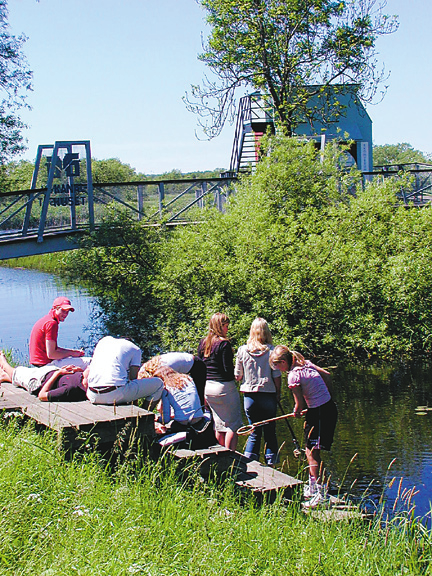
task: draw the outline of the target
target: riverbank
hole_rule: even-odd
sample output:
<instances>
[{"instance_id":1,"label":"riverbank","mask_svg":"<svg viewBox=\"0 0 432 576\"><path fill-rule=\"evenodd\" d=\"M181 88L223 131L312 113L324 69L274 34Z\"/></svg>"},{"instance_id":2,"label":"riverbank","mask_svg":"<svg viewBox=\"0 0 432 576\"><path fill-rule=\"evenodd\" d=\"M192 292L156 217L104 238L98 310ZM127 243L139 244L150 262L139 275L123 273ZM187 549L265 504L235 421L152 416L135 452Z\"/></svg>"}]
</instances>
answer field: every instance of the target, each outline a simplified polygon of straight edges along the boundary
<instances>
[{"instance_id":1,"label":"riverbank","mask_svg":"<svg viewBox=\"0 0 432 576\"><path fill-rule=\"evenodd\" d=\"M3 267L14 268L20 268L36 270L43 272L57 274L61 273L64 254L60 252L61 253L55 253L45 254L27 257L9 259L7 260L3 260L1 264Z\"/></svg>"},{"instance_id":2,"label":"riverbank","mask_svg":"<svg viewBox=\"0 0 432 576\"><path fill-rule=\"evenodd\" d=\"M1 574L51 576L56 574L163 575L256 575L297 574L363 575L426 574L432 551L431 534L420 525L402 514L386 524L378 517L369 524L359 521L323 523L302 513L298 504L285 505L280 502L270 506L257 507L252 501L242 505L237 501L230 483L226 482L223 487L201 484L198 475L191 474L187 482L181 480L173 466L165 466L164 460L154 463L139 457L121 464L112 471L96 453L86 452L66 463L57 451L54 437L50 434L36 435L29 425L21 429L17 423L2 424L0 430L2 457L0 464L0 493L2 544L0 562Z\"/></svg>"}]
</instances>

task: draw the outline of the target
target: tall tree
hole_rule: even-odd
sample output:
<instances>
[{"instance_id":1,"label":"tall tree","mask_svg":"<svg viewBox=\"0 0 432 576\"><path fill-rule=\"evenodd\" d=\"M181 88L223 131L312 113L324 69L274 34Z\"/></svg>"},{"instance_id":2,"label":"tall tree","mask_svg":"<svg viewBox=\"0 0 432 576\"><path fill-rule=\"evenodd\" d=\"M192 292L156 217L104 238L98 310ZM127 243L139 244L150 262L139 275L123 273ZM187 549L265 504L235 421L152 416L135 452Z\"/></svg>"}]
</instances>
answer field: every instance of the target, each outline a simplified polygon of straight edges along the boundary
<instances>
[{"instance_id":1,"label":"tall tree","mask_svg":"<svg viewBox=\"0 0 432 576\"><path fill-rule=\"evenodd\" d=\"M26 40L25 35L14 36L9 33L7 0L0 0L0 165L4 164L7 160L19 153L25 148L22 132L25 125L18 116L19 110L23 107L28 106L26 102L26 94L31 88L32 73L29 69L26 59L22 51L22 46Z\"/></svg>"},{"instance_id":2,"label":"tall tree","mask_svg":"<svg viewBox=\"0 0 432 576\"><path fill-rule=\"evenodd\" d=\"M239 87L258 89L269 94L281 125L290 136L299 123L309 120L318 112L329 111L333 118L339 101L333 96L342 85L359 84L359 98L365 102L373 100L385 77L384 70L377 65L375 42L379 36L394 32L398 26L397 18L382 13L387 2L376 0L198 0L206 11L211 31L199 57L210 69L214 78L205 77L202 85L192 86L191 94L185 97L186 106L202 118L199 123L206 136L211 138L219 134L227 118L233 120L235 112L235 93ZM310 107L310 101L322 98L322 105ZM330 96L332 102L324 102Z\"/></svg>"},{"instance_id":3,"label":"tall tree","mask_svg":"<svg viewBox=\"0 0 432 576\"><path fill-rule=\"evenodd\" d=\"M93 181L96 183L119 182L125 182L137 180L136 170L128 164L123 163L117 158L113 158L109 159L101 160L92 159L92 167Z\"/></svg>"},{"instance_id":4,"label":"tall tree","mask_svg":"<svg viewBox=\"0 0 432 576\"><path fill-rule=\"evenodd\" d=\"M430 156L418 150L414 149L412 145L408 143L400 143L394 144L377 145L373 147L373 160L374 166L391 165L395 165L411 163L430 163L431 159Z\"/></svg>"}]
</instances>

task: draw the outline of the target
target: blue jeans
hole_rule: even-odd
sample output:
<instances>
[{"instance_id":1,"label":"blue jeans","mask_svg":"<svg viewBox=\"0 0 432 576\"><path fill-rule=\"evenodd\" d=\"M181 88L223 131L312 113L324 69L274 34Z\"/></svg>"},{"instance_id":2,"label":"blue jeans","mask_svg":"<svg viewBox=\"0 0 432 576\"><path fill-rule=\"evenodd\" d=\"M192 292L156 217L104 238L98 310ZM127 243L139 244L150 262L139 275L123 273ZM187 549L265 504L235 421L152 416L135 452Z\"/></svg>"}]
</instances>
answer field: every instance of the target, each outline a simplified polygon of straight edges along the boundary
<instances>
[{"instance_id":1,"label":"blue jeans","mask_svg":"<svg viewBox=\"0 0 432 576\"><path fill-rule=\"evenodd\" d=\"M262 433L264 433L265 447L265 460L267 464L276 464L278 455L278 444L276 436L276 426L274 422L263 426L258 427L252 431L248 438L244 451L245 456L255 460L259 460L261 439ZM254 392L246 392L244 395L244 408L249 424L276 417L277 407L277 402L276 393Z\"/></svg>"}]
</instances>

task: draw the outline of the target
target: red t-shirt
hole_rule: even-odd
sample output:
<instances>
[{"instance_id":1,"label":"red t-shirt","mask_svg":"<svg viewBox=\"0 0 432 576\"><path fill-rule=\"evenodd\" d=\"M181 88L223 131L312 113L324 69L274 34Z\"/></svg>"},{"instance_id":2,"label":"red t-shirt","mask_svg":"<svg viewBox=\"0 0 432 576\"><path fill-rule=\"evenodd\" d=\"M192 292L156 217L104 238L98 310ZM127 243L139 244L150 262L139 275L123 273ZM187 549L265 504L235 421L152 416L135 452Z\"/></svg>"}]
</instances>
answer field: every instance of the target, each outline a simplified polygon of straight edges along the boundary
<instances>
[{"instance_id":1,"label":"red t-shirt","mask_svg":"<svg viewBox=\"0 0 432 576\"><path fill-rule=\"evenodd\" d=\"M52 308L48 314L36 322L31 332L29 346L30 363L37 366L43 366L53 361L47 356L46 347L46 341L51 340L57 342L59 322L55 316L55 312Z\"/></svg>"}]
</instances>

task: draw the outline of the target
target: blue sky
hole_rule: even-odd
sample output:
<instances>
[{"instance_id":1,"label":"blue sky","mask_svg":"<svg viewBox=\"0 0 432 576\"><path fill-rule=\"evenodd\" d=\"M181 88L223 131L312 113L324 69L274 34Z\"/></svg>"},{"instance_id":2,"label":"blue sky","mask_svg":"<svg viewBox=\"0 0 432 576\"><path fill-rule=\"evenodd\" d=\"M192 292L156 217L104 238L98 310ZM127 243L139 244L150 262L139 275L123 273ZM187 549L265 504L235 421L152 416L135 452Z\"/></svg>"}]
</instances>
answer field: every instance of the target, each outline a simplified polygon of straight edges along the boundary
<instances>
[{"instance_id":1,"label":"blue sky","mask_svg":"<svg viewBox=\"0 0 432 576\"><path fill-rule=\"evenodd\" d=\"M33 109L21 115L30 128L25 132L29 147L23 158L34 160L38 144L52 144L57 140L90 140L93 158L117 158L146 174L156 174L178 169L184 172L228 167L235 126L226 126L221 136L209 142L196 139L197 118L185 109L182 97L192 84L199 84L205 72L205 66L196 59L201 49L201 36L206 30L203 11L194 0L9 0L9 19L12 34L25 33L28 37L24 50L34 75L34 89L28 100ZM430 61L432 54L432 3L428 0L388 0L386 14L399 14L400 26L399 31L378 41L380 56L390 74L388 93L381 103L367 108L373 123L374 144L406 142L425 152L432 152L431 131L432 127Z\"/></svg>"}]
</instances>

